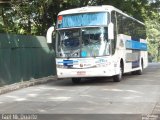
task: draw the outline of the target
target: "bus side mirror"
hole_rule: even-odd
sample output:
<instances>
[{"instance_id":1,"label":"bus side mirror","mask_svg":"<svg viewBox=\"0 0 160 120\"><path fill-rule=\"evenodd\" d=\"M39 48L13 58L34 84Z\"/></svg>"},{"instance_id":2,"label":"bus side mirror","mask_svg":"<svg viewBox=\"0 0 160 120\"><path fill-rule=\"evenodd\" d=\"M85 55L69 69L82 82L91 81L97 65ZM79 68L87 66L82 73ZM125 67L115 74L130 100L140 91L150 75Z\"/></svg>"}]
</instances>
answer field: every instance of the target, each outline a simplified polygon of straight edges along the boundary
<instances>
[{"instance_id":1,"label":"bus side mirror","mask_svg":"<svg viewBox=\"0 0 160 120\"><path fill-rule=\"evenodd\" d=\"M114 25L111 21L111 23L109 23L108 28L108 39L112 40L113 38L114 40Z\"/></svg>"},{"instance_id":2,"label":"bus side mirror","mask_svg":"<svg viewBox=\"0 0 160 120\"><path fill-rule=\"evenodd\" d=\"M47 38L47 43L52 43L52 35L54 31L54 27L53 26L51 27L47 30L46 40Z\"/></svg>"}]
</instances>

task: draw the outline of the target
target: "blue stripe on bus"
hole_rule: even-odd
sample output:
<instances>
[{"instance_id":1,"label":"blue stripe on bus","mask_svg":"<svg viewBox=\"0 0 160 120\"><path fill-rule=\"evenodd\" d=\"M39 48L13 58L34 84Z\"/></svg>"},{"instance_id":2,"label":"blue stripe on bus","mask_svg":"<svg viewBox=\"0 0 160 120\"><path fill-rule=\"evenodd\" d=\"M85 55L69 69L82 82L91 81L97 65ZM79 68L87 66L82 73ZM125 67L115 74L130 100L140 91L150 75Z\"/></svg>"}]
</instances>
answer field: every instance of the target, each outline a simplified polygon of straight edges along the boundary
<instances>
[{"instance_id":1,"label":"blue stripe on bus","mask_svg":"<svg viewBox=\"0 0 160 120\"><path fill-rule=\"evenodd\" d=\"M146 43L142 43L138 41L131 40L127 40L126 43L126 48L128 49L141 50L147 51L147 44Z\"/></svg>"},{"instance_id":2,"label":"blue stripe on bus","mask_svg":"<svg viewBox=\"0 0 160 120\"><path fill-rule=\"evenodd\" d=\"M62 64L67 64L78 63L78 61L68 60L64 60L57 63L60 63L58 64L64 63Z\"/></svg>"}]
</instances>

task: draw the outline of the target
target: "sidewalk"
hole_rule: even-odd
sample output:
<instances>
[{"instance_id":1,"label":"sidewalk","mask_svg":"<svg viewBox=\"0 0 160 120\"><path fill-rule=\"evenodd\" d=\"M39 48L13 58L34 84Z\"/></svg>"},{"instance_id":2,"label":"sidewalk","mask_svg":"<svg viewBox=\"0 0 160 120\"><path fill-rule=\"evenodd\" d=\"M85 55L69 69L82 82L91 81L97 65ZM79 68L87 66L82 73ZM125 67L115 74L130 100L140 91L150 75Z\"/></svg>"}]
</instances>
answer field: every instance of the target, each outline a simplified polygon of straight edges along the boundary
<instances>
[{"instance_id":1,"label":"sidewalk","mask_svg":"<svg viewBox=\"0 0 160 120\"><path fill-rule=\"evenodd\" d=\"M57 77L55 76L50 76L46 77L37 79L33 79L28 81L18 82L20 83L15 83L10 85L6 85L2 87L0 87L0 95L8 92L14 91L19 89L24 88L31 86L37 85L49 82L55 80L57 80Z\"/></svg>"}]
</instances>

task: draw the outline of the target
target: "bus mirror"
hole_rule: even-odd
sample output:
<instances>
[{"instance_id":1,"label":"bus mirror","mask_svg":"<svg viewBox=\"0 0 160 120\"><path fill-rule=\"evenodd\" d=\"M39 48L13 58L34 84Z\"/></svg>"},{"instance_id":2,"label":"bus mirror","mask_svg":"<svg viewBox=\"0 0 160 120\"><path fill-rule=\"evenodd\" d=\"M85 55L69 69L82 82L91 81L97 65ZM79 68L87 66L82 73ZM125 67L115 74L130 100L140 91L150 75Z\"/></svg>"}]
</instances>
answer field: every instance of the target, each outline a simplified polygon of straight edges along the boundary
<instances>
[{"instance_id":1,"label":"bus mirror","mask_svg":"<svg viewBox=\"0 0 160 120\"><path fill-rule=\"evenodd\" d=\"M108 39L111 39L109 40L114 39L114 25L111 21L111 23L109 23L108 28Z\"/></svg>"},{"instance_id":2,"label":"bus mirror","mask_svg":"<svg viewBox=\"0 0 160 120\"><path fill-rule=\"evenodd\" d=\"M47 30L46 40L47 38L47 43L52 43L52 35L54 31L54 27L53 26L51 27Z\"/></svg>"}]
</instances>

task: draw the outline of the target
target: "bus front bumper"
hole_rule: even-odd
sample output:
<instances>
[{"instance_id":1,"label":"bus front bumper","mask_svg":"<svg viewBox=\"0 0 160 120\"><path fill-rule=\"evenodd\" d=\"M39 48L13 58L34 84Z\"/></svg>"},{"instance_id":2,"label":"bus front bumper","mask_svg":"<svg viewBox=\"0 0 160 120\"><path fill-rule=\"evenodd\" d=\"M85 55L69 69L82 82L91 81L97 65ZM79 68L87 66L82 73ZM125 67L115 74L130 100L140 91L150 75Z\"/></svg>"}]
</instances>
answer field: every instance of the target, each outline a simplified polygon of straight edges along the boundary
<instances>
[{"instance_id":1,"label":"bus front bumper","mask_svg":"<svg viewBox=\"0 0 160 120\"><path fill-rule=\"evenodd\" d=\"M82 69L69 69L57 68L57 74L58 78L71 78L86 77L106 77L113 76L117 74L118 74L115 69L115 68L110 69L106 68L108 69L104 68L98 68Z\"/></svg>"}]
</instances>

